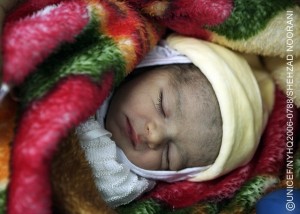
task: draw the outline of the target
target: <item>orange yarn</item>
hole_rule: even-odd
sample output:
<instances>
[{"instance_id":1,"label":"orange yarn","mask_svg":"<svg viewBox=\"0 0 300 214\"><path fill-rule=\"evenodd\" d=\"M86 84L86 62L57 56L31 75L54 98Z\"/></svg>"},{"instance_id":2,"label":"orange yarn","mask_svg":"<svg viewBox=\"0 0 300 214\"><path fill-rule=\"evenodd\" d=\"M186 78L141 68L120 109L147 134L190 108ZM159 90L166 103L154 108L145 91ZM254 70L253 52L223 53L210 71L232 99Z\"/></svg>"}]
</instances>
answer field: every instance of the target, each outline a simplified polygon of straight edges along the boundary
<instances>
[{"instance_id":1,"label":"orange yarn","mask_svg":"<svg viewBox=\"0 0 300 214\"><path fill-rule=\"evenodd\" d=\"M15 125L16 107L16 103L8 97L5 98L0 105L0 158L0 184L5 184L8 182L9 172L10 146L10 144L12 140Z\"/></svg>"}]
</instances>

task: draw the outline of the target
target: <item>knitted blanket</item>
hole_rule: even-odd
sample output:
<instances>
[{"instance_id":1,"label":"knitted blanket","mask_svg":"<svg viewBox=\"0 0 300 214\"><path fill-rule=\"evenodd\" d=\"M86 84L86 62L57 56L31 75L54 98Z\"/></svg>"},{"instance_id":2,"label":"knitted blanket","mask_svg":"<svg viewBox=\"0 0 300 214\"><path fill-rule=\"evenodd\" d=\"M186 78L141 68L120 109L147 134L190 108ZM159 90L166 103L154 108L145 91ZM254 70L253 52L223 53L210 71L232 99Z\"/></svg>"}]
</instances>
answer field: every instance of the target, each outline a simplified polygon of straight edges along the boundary
<instances>
[{"instance_id":1,"label":"knitted blanket","mask_svg":"<svg viewBox=\"0 0 300 214\"><path fill-rule=\"evenodd\" d=\"M60 142L67 137L71 130L94 113L108 95L133 69L156 43L170 31L210 41L241 52L277 58L276 62L283 61L283 67L279 65L275 68L267 63L277 84L276 100L274 109L256 155L250 163L216 180L201 183L179 182L172 184L161 183L152 191L140 199L126 206L119 207L116 211L122 213L248 213L253 211L256 201L266 193L275 188L286 187L287 164L293 160L292 170L294 187L300 187L300 152L297 148L299 131L297 109L300 105L299 75L300 35L300 6L292 0L282 1L278 0L264 1L220 0L216 1L206 0L193 1L175 0L171 1L99 0L28 0L17 8L7 17L3 32L3 63L2 82L0 92L1 105L0 112L0 213L52 213L50 170L52 159ZM293 94L288 94L286 80L288 71L293 78ZM89 213L78 204L70 213ZM14 102L9 99L9 90L18 101ZM293 155L287 156L287 148L292 149ZM287 135L288 131L293 134Z\"/></svg>"}]
</instances>

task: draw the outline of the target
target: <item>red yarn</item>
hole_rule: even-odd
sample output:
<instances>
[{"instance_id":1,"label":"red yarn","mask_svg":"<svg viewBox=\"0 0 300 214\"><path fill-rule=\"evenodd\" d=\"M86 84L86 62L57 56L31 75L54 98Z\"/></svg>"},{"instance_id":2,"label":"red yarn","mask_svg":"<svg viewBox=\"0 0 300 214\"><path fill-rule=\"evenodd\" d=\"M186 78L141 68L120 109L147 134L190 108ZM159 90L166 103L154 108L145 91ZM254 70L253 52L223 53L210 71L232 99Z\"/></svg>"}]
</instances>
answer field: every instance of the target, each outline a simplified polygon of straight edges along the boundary
<instances>
[{"instance_id":1,"label":"red yarn","mask_svg":"<svg viewBox=\"0 0 300 214\"><path fill-rule=\"evenodd\" d=\"M205 0L198 0L192 1L178 0L173 2L171 0L171 5L162 18L162 24L180 34L188 36L192 36L204 39L209 39L210 33L204 29L207 26L212 26L220 24L224 22L231 14L233 6L233 2L230 0L213 0L209 1Z\"/></svg>"},{"instance_id":2,"label":"red yarn","mask_svg":"<svg viewBox=\"0 0 300 214\"><path fill-rule=\"evenodd\" d=\"M244 166L239 168L224 176L214 180L199 183L193 182L183 181L175 183L159 183L154 190L149 193L145 198L154 198L166 203L171 207L176 208L180 208L190 206L202 200L209 200L218 201L231 198L240 187L251 177L260 174L270 174L279 175L283 169L285 161L286 141L286 98L284 94L277 89L275 96L275 102L273 111L270 117L259 148L258 149L257 153L250 163ZM297 130L297 109L294 109L294 130Z\"/></svg>"},{"instance_id":3,"label":"red yarn","mask_svg":"<svg viewBox=\"0 0 300 214\"><path fill-rule=\"evenodd\" d=\"M86 5L78 2L61 3L49 13L45 12L38 12L33 16L22 19L17 22L8 22L5 26L3 36L3 61L8 63L4 63L3 72L3 82L9 85L16 85L21 83L28 74L34 71L35 67L51 54L58 47L64 42L73 42L76 35L78 35L88 23L89 17L87 12Z\"/></svg>"},{"instance_id":4,"label":"red yarn","mask_svg":"<svg viewBox=\"0 0 300 214\"><path fill-rule=\"evenodd\" d=\"M103 76L103 81L100 86L95 84L88 78L84 76L75 76L69 77L61 82L41 100L33 102L25 112L19 122L19 126L15 137L12 154L12 172L10 181L8 199L8 214L25 214L35 213L42 214L51 213L51 195L50 168L52 157L60 140L67 135L68 131L96 111L99 106L107 96L113 84L113 74L111 72Z\"/></svg>"},{"instance_id":5,"label":"red yarn","mask_svg":"<svg viewBox=\"0 0 300 214\"><path fill-rule=\"evenodd\" d=\"M72 0L38 0L40 1L34 0L27 0L21 4L13 9L14 10L10 12L6 18L6 21L10 22L19 20L27 16L30 16L37 11L47 6L57 4L63 1L65 2L68 1L74 1Z\"/></svg>"},{"instance_id":6,"label":"red yarn","mask_svg":"<svg viewBox=\"0 0 300 214\"><path fill-rule=\"evenodd\" d=\"M176 208L181 208L189 206L194 204L202 200L208 200L219 201L225 198L230 198L234 195L235 191L239 189L250 176L250 173L253 165L249 164L233 171L227 175L214 180L203 182L198 183L194 182L184 181L173 183L160 183L156 186L154 190L149 193L145 198L152 198L157 199L166 203L171 207Z\"/></svg>"},{"instance_id":7,"label":"red yarn","mask_svg":"<svg viewBox=\"0 0 300 214\"><path fill-rule=\"evenodd\" d=\"M163 13L156 16L150 12L149 16L156 19L164 26L180 34L209 40L211 33L204 29L209 26L214 26L223 23L231 14L233 7L233 0L192 0L194 1L178 0L174 1L168 0L170 1L163 1L169 7ZM160 1L150 0L127 0L133 7L138 9L144 12L144 8L150 7L154 5Z\"/></svg>"},{"instance_id":8,"label":"red yarn","mask_svg":"<svg viewBox=\"0 0 300 214\"><path fill-rule=\"evenodd\" d=\"M131 44L134 48L137 57L136 60L136 65L142 59L149 50L152 44L143 42L149 40L149 37L146 27L150 28L154 21L149 22L139 13L133 8L129 7L127 3L122 1L116 2L102 1L101 5L107 13L106 19L101 26L101 30L107 35L111 37L118 45L120 38L131 40L132 44ZM155 31L151 31L152 34L159 30L155 28Z\"/></svg>"}]
</instances>

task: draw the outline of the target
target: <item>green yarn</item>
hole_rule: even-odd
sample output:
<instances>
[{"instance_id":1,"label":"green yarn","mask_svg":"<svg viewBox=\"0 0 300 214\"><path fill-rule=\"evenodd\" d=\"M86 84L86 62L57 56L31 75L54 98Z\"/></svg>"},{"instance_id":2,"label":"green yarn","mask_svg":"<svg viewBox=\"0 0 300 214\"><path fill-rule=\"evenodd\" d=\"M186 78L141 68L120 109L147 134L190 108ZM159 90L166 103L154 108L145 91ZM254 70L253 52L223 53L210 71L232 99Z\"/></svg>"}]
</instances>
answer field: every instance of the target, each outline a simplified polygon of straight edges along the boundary
<instances>
[{"instance_id":1,"label":"green yarn","mask_svg":"<svg viewBox=\"0 0 300 214\"><path fill-rule=\"evenodd\" d=\"M106 36L99 33L99 23L96 18L92 18L90 22L83 32L76 38L76 42L61 45L60 49L49 57L45 62L38 67L37 71L30 76L21 87L20 92L20 98L22 99L23 105L33 100L41 97L54 86L57 82L65 77L72 75L88 75L94 82L101 83L101 78L103 73L111 71L115 73L115 84L117 84L125 77L125 62L121 52L116 46L112 40Z\"/></svg>"},{"instance_id":2,"label":"green yarn","mask_svg":"<svg viewBox=\"0 0 300 214\"><path fill-rule=\"evenodd\" d=\"M237 40L247 39L255 35L260 31L264 29L270 20L280 12L294 5L293 0L267 0L269 1L261 0L233 0L234 8L231 14L227 20L223 23L217 26L207 27L210 30L224 36L228 39Z\"/></svg>"},{"instance_id":3,"label":"green yarn","mask_svg":"<svg viewBox=\"0 0 300 214\"><path fill-rule=\"evenodd\" d=\"M138 214L155 214L162 213L162 209L163 210L161 205L153 200L143 200L141 201L137 201L130 203L130 204L119 207L116 209L117 213L122 214L133 214L131 213Z\"/></svg>"},{"instance_id":4,"label":"green yarn","mask_svg":"<svg viewBox=\"0 0 300 214\"><path fill-rule=\"evenodd\" d=\"M193 209L193 206L190 206L190 207L179 209L164 208L166 209L162 212L160 213L171 214L191 214Z\"/></svg>"},{"instance_id":5,"label":"green yarn","mask_svg":"<svg viewBox=\"0 0 300 214\"><path fill-rule=\"evenodd\" d=\"M146 200L136 201L126 205L119 207L116 209L117 213L122 214L170 214L190 214L192 210L193 206L181 209L173 209L166 206L155 201L156 200L148 199L150 200Z\"/></svg>"},{"instance_id":6,"label":"green yarn","mask_svg":"<svg viewBox=\"0 0 300 214\"><path fill-rule=\"evenodd\" d=\"M279 180L277 177L269 175L264 175L266 176L257 176L251 179L244 185L240 188L238 192L235 196L230 202L222 211L222 213L236 213L232 211L238 209L238 212L243 213L250 213L253 209L258 199L260 199L267 189L274 186L275 184L279 182Z\"/></svg>"},{"instance_id":7,"label":"green yarn","mask_svg":"<svg viewBox=\"0 0 300 214\"><path fill-rule=\"evenodd\" d=\"M297 179L300 183L300 145L297 146L299 146L298 150L295 155L294 162L294 169L295 179Z\"/></svg>"},{"instance_id":8,"label":"green yarn","mask_svg":"<svg viewBox=\"0 0 300 214\"><path fill-rule=\"evenodd\" d=\"M199 207L200 205L201 209L202 210L198 211L199 209L196 208L196 212L194 213L200 213L211 214L215 214L219 213L221 205L221 203L204 202L198 204L195 206Z\"/></svg>"},{"instance_id":9,"label":"green yarn","mask_svg":"<svg viewBox=\"0 0 300 214\"><path fill-rule=\"evenodd\" d=\"M6 201L6 191L4 190L0 190L0 214L4 214L5 213Z\"/></svg>"},{"instance_id":10,"label":"green yarn","mask_svg":"<svg viewBox=\"0 0 300 214\"><path fill-rule=\"evenodd\" d=\"M188 208L185 208L176 210L172 209L168 209L160 213L171 214L191 214L192 212L192 206Z\"/></svg>"}]
</instances>

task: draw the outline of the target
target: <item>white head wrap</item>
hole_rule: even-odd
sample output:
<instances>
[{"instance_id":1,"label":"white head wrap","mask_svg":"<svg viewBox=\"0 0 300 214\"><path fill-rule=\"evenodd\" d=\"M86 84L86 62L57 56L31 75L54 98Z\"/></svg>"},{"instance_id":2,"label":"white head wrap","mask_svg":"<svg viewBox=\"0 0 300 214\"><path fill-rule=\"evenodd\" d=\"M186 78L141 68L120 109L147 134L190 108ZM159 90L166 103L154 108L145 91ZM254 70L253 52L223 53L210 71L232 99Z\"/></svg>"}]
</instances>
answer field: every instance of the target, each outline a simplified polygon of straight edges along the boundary
<instances>
[{"instance_id":1,"label":"white head wrap","mask_svg":"<svg viewBox=\"0 0 300 214\"><path fill-rule=\"evenodd\" d=\"M165 40L161 40L158 45L153 48L143 59L137 66L137 68L161 65L164 65L177 63L181 64L188 63L192 63L192 61L183 54L182 54L174 49L170 48L167 44Z\"/></svg>"}]
</instances>

